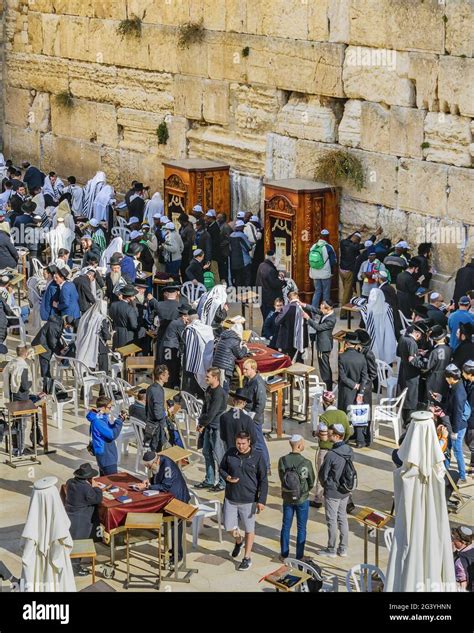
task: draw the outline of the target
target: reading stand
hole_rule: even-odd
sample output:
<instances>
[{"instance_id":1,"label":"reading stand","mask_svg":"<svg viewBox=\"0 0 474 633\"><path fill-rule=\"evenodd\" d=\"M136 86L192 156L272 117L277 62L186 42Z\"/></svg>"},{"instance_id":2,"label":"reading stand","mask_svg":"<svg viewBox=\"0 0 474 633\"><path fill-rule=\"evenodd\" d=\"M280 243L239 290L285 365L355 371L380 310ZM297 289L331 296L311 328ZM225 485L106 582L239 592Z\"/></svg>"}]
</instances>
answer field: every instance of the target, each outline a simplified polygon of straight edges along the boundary
<instances>
[{"instance_id":1,"label":"reading stand","mask_svg":"<svg viewBox=\"0 0 474 633\"><path fill-rule=\"evenodd\" d=\"M387 524L392 518L392 516L367 507L364 507L355 514L348 515L364 525L364 563L368 565L368 541L369 529L375 529L375 565L379 568L379 531L385 528Z\"/></svg>"},{"instance_id":2,"label":"reading stand","mask_svg":"<svg viewBox=\"0 0 474 633\"><path fill-rule=\"evenodd\" d=\"M198 510L198 508L173 498L164 509L173 518L173 527L172 525L174 539L173 556L174 569L168 574L167 579L179 582L189 583L193 573L197 573L198 569L193 569L187 568L186 562L187 550L187 541L186 534L187 522L191 520ZM181 563L179 563L179 527L180 521L182 526L181 541L183 555Z\"/></svg>"}]
</instances>

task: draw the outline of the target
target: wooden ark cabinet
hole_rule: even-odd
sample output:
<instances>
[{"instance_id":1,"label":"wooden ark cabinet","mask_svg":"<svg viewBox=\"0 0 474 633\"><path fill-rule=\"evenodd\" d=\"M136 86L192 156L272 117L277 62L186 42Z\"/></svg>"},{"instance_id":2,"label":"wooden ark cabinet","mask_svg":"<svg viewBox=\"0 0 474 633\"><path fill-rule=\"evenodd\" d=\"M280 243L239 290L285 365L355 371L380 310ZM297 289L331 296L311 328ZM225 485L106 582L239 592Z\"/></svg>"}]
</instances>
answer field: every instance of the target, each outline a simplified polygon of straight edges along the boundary
<instances>
[{"instance_id":1,"label":"wooden ark cabinet","mask_svg":"<svg viewBox=\"0 0 474 633\"><path fill-rule=\"evenodd\" d=\"M213 207L217 213L223 212L230 216L230 196L229 165L222 163L195 158L197 159L184 159L164 162L164 204L165 214L175 222L179 214L183 212L189 213L196 204L200 204L205 212Z\"/></svg>"},{"instance_id":2,"label":"wooden ark cabinet","mask_svg":"<svg viewBox=\"0 0 474 633\"><path fill-rule=\"evenodd\" d=\"M309 249L320 237L320 231L327 228L330 233L329 242L339 253L339 218L338 195L336 189L327 184L301 179L288 179L265 182L265 206L264 229L265 250L274 249L280 265L284 265L297 285L303 301L310 303L314 292L314 282L309 276ZM331 294L333 299L337 301L338 291L338 273L334 271Z\"/></svg>"}]
</instances>

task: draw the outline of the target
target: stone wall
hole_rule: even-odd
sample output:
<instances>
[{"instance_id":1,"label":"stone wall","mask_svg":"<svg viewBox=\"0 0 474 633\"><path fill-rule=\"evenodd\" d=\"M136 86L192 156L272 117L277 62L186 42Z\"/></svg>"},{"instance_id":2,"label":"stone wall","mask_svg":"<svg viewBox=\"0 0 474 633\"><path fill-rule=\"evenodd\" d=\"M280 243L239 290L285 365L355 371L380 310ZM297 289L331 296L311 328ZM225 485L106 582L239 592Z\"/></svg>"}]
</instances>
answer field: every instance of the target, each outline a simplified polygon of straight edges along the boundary
<instances>
[{"instance_id":1,"label":"stone wall","mask_svg":"<svg viewBox=\"0 0 474 633\"><path fill-rule=\"evenodd\" d=\"M360 226L381 223L392 239L407 239L414 245L423 240L438 242L434 259L440 285L448 282L466 254L474 254L474 215L473 126L474 106L473 11L472 0L218 0L5 0L4 152L16 160L27 159L84 181L101 167L114 187L123 192L137 175L156 189L162 189L162 159L199 156L228 161L232 167L233 209L261 210L263 178L313 177L317 160L324 152L343 147L358 157L366 168L367 184L360 192L348 185L341 192L342 233ZM178 25L203 19L204 40L183 50L177 48ZM116 32L120 21L135 14L142 18L142 37L122 39ZM167 145L159 145L155 129L165 119L170 135ZM56 96L65 91L73 95L73 109L58 106Z\"/></svg>"}]
</instances>

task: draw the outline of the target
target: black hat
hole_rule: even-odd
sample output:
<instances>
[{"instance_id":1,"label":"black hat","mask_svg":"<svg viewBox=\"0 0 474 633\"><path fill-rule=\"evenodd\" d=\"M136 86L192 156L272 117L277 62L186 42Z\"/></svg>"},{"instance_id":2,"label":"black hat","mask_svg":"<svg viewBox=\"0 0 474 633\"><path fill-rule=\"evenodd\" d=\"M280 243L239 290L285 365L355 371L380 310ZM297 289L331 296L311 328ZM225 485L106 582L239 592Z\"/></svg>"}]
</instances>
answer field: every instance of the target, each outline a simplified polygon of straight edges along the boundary
<instances>
[{"instance_id":1,"label":"black hat","mask_svg":"<svg viewBox=\"0 0 474 633\"><path fill-rule=\"evenodd\" d=\"M68 278L70 274L70 270L68 266L65 266L61 268L58 268L57 273L58 274L64 279L66 279Z\"/></svg>"},{"instance_id":2,"label":"black hat","mask_svg":"<svg viewBox=\"0 0 474 633\"><path fill-rule=\"evenodd\" d=\"M240 388L239 388L234 392L229 392L229 396L235 399L241 400L247 403L251 403L251 399L246 396L244 390Z\"/></svg>"},{"instance_id":3,"label":"black hat","mask_svg":"<svg viewBox=\"0 0 474 633\"><path fill-rule=\"evenodd\" d=\"M358 336L356 332L348 331L345 335L344 340L349 343L353 344L357 344L360 343L359 337Z\"/></svg>"},{"instance_id":4,"label":"black hat","mask_svg":"<svg viewBox=\"0 0 474 633\"><path fill-rule=\"evenodd\" d=\"M134 185L134 190L136 191L140 191L144 189L145 189L145 187L143 183L139 182L135 182Z\"/></svg>"},{"instance_id":5,"label":"black hat","mask_svg":"<svg viewBox=\"0 0 474 633\"><path fill-rule=\"evenodd\" d=\"M184 306L179 306L178 309L178 313L181 315L188 315L190 310Z\"/></svg>"},{"instance_id":6,"label":"black hat","mask_svg":"<svg viewBox=\"0 0 474 633\"><path fill-rule=\"evenodd\" d=\"M144 289L148 288L148 284L143 282L135 282L134 287L137 288L144 288Z\"/></svg>"},{"instance_id":7,"label":"black hat","mask_svg":"<svg viewBox=\"0 0 474 633\"><path fill-rule=\"evenodd\" d=\"M130 285L126 285L120 289L119 294L126 297L131 297L136 296L137 292L134 286L135 285L128 284Z\"/></svg>"},{"instance_id":8,"label":"black hat","mask_svg":"<svg viewBox=\"0 0 474 633\"><path fill-rule=\"evenodd\" d=\"M125 256L121 253L119 253L117 252L112 255L109 261L109 265L115 265L120 264L124 257Z\"/></svg>"},{"instance_id":9,"label":"black hat","mask_svg":"<svg viewBox=\"0 0 474 633\"><path fill-rule=\"evenodd\" d=\"M163 288L163 292L168 293L170 293L179 292L180 288L180 286L178 285L170 285Z\"/></svg>"},{"instance_id":10,"label":"black hat","mask_svg":"<svg viewBox=\"0 0 474 633\"><path fill-rule=\"evenodd\" d=\"M425 334L428 332L429 328L428 324L423 321L419 321L412 324L413 327L423 334Z\"/></svg>"},{"instance_id":11,"label":"black hat","mask_svg":"<svg viewBox=\"0 0 474 633\"><path fill-rule=\"evenodd\" d=\"M419 268L421 263L419 258L417 257L413 257L409 260L408 267L411 267L409 268L415 267Z\"/></svg>"},{"instance_id":12,"label":"black hat","mask_svg":"<svg viewBox=\"0 0 474 633\"><path fill-rule=\"evenodd\" d=\"M267 257L273 257L275 254L275 250L271 249L267 251L266 254Z\"/></svg>"},{"instance_id":13,"label":"black hat","mask_svg":"<svg viewBox=\"0 0 474 633\"><path fill-rule=\"evenodd\" d=\"M355 330L355 332L357 336L361 345L366 346L370 344L371 342L371 338L369 334L366 330L360 329Z\"/></svg>"},{"instance_id":14,"label":"black hat","mask_svg":"<svg viewBox=\"0 0 474 633\"><path fill-rule=\"evenodd\" d=\"M442 326L437 324L432 327L431 331L430 338L435 341L441 340L447 336L447 331Z\"/></svg>"},{"instance_id":15,"label":"black hat","mask_svg":"<svg viewBox=\"0 0 474 633\"><path fill-rule=\"evenodd\" d=\"M419 306L415 306L412 310L416 315L421 317L423 318L427 318L428 314L428 306L424 305L417 305Z\"/></svg>"},{"instance_id":16,"label":"black hat","mask_svg":"<svg viewBox=\"0 0 474 633\"><path fill-rule=\"evenodd\" d=\"M149 450L145 452L142 459L146 463L154 461L157 455L158 454L154 451Z\"/></svg>"},{"instance_id":17,"label":"black hat","mask_svg":"<svg viewBox=\"0 0 474 633\"><path fill-rule=\"evenodd\" d=\"M198 314L197 310L195 309L189 309L188 312L188 316L193 316Z\"/></svg>"},{"instance_id":18,"label":"black hat","mask_svg":"<svg viewBox=\"0 0 474 633\"><path fill-rule=\"evenodd\" d=\"M128 254L133 255L135 255L142 252L143 250L143 245L138 243L131 243L129 246L128 250Z\"/></svg>"},{"instance_id":19,"label":"black hat","mask_svg":"<svg viewBox=\"0 0 474 633\"><path fill-rule=\"evenodd\" d=\"M98 471L92 468L92 466L88 463L84 463L75 471L73 473L74 477L81 479L90 479L98 476Z\"/></svg>"},{"instance_id":20,"label":"black hat","mask_svg":"<svg viewBox=\"0 0 474 633\"><path fill-rule=\"evenodd\" d=\"M21 205L21 212L29 214L33 214L37 207L37 204L30 200L26 202Z\"/></svg>"}]
</instances>

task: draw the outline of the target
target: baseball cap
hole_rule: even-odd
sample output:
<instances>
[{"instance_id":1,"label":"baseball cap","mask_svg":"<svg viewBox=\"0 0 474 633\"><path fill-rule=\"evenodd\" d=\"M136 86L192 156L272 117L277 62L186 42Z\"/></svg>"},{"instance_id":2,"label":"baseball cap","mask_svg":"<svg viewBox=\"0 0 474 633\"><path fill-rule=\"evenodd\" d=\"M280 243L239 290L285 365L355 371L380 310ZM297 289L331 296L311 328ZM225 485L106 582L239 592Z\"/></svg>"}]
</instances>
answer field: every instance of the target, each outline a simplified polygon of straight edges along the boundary
<instances>
[{"instance_id":1,"label":"baseball cap","mask_svg":"<svg viewBox=\"0 0 474 633\"><path fill-rule=\"evenodd\" d=\"M329 235L329 230L326 229L322 229L321 231L321 235L327 235L325 236Z\"/></svg>"},{"instance_id":2,"label":"baseball cap","mask_svg":"<svg viewBox=\"0 0 474 633\"><path fill-rule=\"evenodd\" d=\"M293 434L290 438L289 442L290 441L292 443L296 443L302 440L303 439L302 435L298 434Z\"/></svg>"},{"instance_id":3,"label":"baseball cap","mask_svg":"<svg viewBox=\"0 0 474 633\"><path fill-rule=\"evenodd\" d=\"M405 241L400 241L394 246L397 248L401 248L405 249L410 250L410 248L407 242Z\"/></svg>"},{"instance_id":4,"label":"baseball cap","mask_svg":"<svg viewBox=\"0 0 474 633\"><path fill-rule=\"evenodd\" d=\"M240 227L245 226L245 223L241 220L240 219L235 222L235 228L239 228Z\"/></svg>"},{"instance_id":5,"label":"baseball cap","mask_svg":"<svg viewBox=\"0 0 474 633\"><path fill-rule=\"evenodd\" d=\"M136 223L139 223L139 219L135 216L133 216L129 219L128 226L129 226Z\"/></svg>"},{"instance_id":6,"label":"baseball cap","mask_svg":"<svg viewBox=\"0 0 474 633\"><path fill-rule=\"evenodd\" d=\"M206 214L206 216L211 217L216 217L216 211L213 209L209 209Z\"/></svg>"},{"instance_id":7,"label":"baseball cap","mask_svg":"<svg viewBox=\"0 0 474 633\"><path fill-rule=\"evenodd\" d=\"M467 296L461 296L458 302L459 305L469 305L470 303L470 298Z\"/></svg>"}]
</instances>

